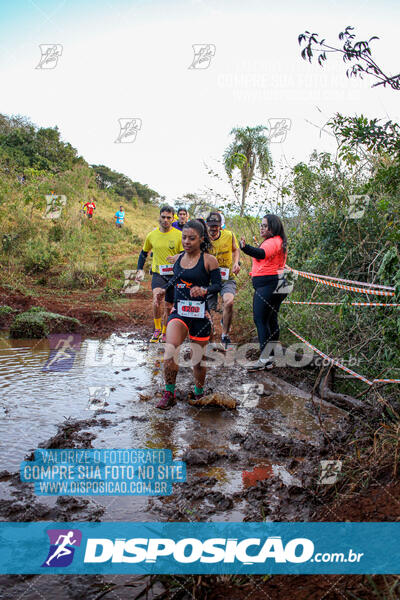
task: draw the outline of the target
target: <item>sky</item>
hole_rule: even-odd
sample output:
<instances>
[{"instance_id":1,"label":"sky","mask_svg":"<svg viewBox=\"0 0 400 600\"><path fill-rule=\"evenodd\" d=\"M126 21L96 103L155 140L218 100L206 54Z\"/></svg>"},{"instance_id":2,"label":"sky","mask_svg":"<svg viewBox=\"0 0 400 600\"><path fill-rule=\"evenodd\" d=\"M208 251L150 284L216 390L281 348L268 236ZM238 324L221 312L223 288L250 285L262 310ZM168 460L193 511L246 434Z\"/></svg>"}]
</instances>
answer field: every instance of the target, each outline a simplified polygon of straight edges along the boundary
<instances>
[{"instance_id":1,"label":"sky","mask_svg":"<svg viewBox=\"0 0 400 600\"><path fill-rule=\"evenodd\" d=\"M400 3L390 1L344 0L307 1L237 0L79 0L0 0L0 51L1 113L27 116L37 125L45 127L58 126L64 141L69 141L90 164L103 164L151 187L172 202L186 193L200 193L210 186L223 193L230 190L226 183L219 183L208 175L208 167L222 171L219 161L231 140L230 132L233 127L263 125L267 127L278 120L284 120L286 135L271 140L270 148L274 162L292 165L307 160L313 150L335 152L335 139L320 129L334 114L360 115L400 121L398 93L388 88L372 88L373 79L347 79L345 66L337 55L329 56L324 68L301 60L297 36L305 30L313 31L333 42L347 25L355 26L358 39L380 36L372 45L374 59L391 75L399 73L395 48L400 12ZM190 69L197 52L208 43L212 57ZM50 63L40 63L47 45L56 45L57 58ZM137 133L121 139L121 127L128 121L135 124Z\"/></svg>"}]
</instances>

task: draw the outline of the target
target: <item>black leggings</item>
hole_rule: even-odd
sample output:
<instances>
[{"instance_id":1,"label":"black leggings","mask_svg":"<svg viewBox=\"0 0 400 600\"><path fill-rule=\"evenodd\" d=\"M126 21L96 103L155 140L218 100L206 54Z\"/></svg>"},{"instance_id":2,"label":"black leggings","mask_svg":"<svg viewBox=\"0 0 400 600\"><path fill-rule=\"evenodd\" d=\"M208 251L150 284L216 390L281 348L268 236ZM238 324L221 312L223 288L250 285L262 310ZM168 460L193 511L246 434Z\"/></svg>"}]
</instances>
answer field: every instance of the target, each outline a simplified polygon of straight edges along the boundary
<instances>
[{"instance_id":1,"label":"black leggings","mask_svg":"<svg viewBox=\"0 0 400 600\"><path fill-rule=\"evenodd\" d=\"M253 307L253 319L256 326L259 340L260 350L262 352L268 343L279 341L279 334L278 313L281 303L287 296L287 294L274 293L278 282L278 278L274 278L264 286L254 288Z\"/></svg>"}]
</instances>

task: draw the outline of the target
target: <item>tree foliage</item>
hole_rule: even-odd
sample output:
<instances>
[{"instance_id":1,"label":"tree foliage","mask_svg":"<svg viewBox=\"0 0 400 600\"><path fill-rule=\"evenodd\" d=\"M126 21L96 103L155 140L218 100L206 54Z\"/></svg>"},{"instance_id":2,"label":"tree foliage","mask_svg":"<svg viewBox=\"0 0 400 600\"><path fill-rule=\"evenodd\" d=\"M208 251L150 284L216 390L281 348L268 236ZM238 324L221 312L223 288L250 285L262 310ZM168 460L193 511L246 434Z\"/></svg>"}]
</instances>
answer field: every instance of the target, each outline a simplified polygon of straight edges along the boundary
<instances>
[{"instance_id":1,"label":"tree foliage","mask_svg":"<svg viewBox=\"0 0 400 600\"><path fill-rule=\"evenodd\" d=\"M317 60L321 67L327 59L327 53L341 53L344 63L352 63L351 67L346 71L347 77L359 77L362 79L364 75L371 76L378 80L372 87L381 86L385 87L388 86L395 90L400 90L400 74L390 76L384 72L380 66L376 63L372 57L370 42L379 39L376 35L365 41L355 41L354 27L348 25L344 31L339 33L338 37L342 44L341 48L327 43L325 39L319 39L319 34L306 31L298 36L299 45L305 44L301 54L302 58L309 61L311 63L314 56L314 52L319 52Z\"/></svg>"},{"instance_id":2,"label":"tree foliage","mask_svg":"<svg viewBox=\"0 0 400 600\"><path fill-rule=\"evenodd\" d=\"M91 165L96 174L96 180L99 187L126 199L126 200L131 201L135 198L139 198L145 203L149 203L153 199L159 197L158 193L147 186L138 182L134 182L127 176L121 173L115 171L104 165Z\"/></svg>"},{"instance_id":3,"label":"tree foliage","mask_svg":"<svg viewBox=\"0 0 400 600\"><path fill-rule=\"evenodd\" d=\"M62 141L57 127L51 128L39 128L23 117L8 117L0 114L0 159L10 170L21 170L25 168L30 168L57 173L72 169L76 164L86 164L83 158L78 156L76 149L70 144Z\"/></svg>"},{"instance_id":4,"label":"tree foliage","mask_svg":"<svg viewBox=\"0 0 400 600\"><path fill-rule=\"evenodd\" d=\"M233 176L234 169L238 169L240 173L240 185L241 189L240 208L240 216L244 215L247 194L251 184L257 172L263 179L267 176L272 166L272 159L270 154L268 137L263 133L268 129L262 125L257 127L233 128L230 133L235 138L226 150L223 157L226 172L230 180L233 188L234 187Z\"/></svg>"}]
</instances>

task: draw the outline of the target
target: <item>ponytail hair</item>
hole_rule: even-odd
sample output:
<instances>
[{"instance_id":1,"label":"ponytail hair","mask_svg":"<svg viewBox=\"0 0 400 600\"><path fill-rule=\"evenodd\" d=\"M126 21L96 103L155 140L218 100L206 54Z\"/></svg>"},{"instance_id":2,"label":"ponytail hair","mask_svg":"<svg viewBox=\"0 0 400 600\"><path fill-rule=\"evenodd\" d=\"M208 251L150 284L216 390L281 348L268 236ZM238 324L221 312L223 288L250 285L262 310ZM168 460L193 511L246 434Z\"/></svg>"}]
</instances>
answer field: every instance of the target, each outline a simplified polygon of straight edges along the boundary
<instances>
[{"instance_id":1,"label":"ponytail hair","mask_svg":"<svg viewBox=\"0 0 400 600\"><path fill-rule=\"evenodd\" d=\"M282 250L285 255L287 251L287 238L285 233L283 224L281 220L277 215L273 214L266 214L263 218L267 219L268 225L268 229L272 234L274 236L280 236L282 240Z\"/></svg>"},{"instance_id":2,"label":"ponytail hair","mask_svg":"<svg viewBox=\"0 0 400 600\"><path fill-rule=\"evenodd\" d=\"M192 228L199 234L200 238L204 238L200 245L200 250L203 252L208 252L212 245L212 243L209 237L207 226L205 221L201 218L197 218L189 221L184 225L183 229Z\"/></svg>"}]
</instances>

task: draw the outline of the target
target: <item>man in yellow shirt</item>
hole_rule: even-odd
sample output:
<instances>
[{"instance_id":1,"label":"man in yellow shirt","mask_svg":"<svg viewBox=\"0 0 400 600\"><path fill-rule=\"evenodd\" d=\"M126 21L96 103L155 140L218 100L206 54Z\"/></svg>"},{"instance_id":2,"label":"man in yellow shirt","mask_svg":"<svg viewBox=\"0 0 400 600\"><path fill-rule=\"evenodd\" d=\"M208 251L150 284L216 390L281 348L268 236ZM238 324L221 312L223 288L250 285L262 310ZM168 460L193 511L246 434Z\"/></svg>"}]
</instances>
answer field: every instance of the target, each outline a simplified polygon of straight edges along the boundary
<instances>
[{"instance_id":1,"label":"man in yellow shirt","mask_svg":"<svg viewBox=\"0 0 400 600\"><path fill-rule=\"evenodd\" d=\"M179 253L183 251L182 242L182 233L178 230L172 227L174 215L174 209L166 205L160 208L159 226L148 234L145 240L143 248L138 258L136 281L142 281L144 277L144 265L148 254L151 250L153 254L151 270L152 274L153 309L154 324L155 329L149 342L156 343L160 341L165 342L166 322L173 305L174 296L174 287L168 285L173 274L173 265L168 262L168 257ZM164 322L162 325L162 315L161 302L164 297L165 301L164 314Z\"/></svg>"},{"instance_id":2,"label":"man in yellow shirt","mask_svg":"<svg viewBox=\"0 0 400 600\"><path fill-rule=\"evenodd\" d=\"M221 214L216 211L209 214L206 221L211 241L212 241L212 248L208 251L216 257L220 268L222 281L222 288L220 292L223 302L222 334L221 341L226 350L231 341L229 335L229 331L232 321L234 297L236 293L236 283L233 276L238 274L240 270L239 259L240 253L238 243L234 233L226 229L222 230L222 221ZM218 300L218 295L213 295L207 299L209 308L216 311Z\"/></svg>"}]
</instances>

